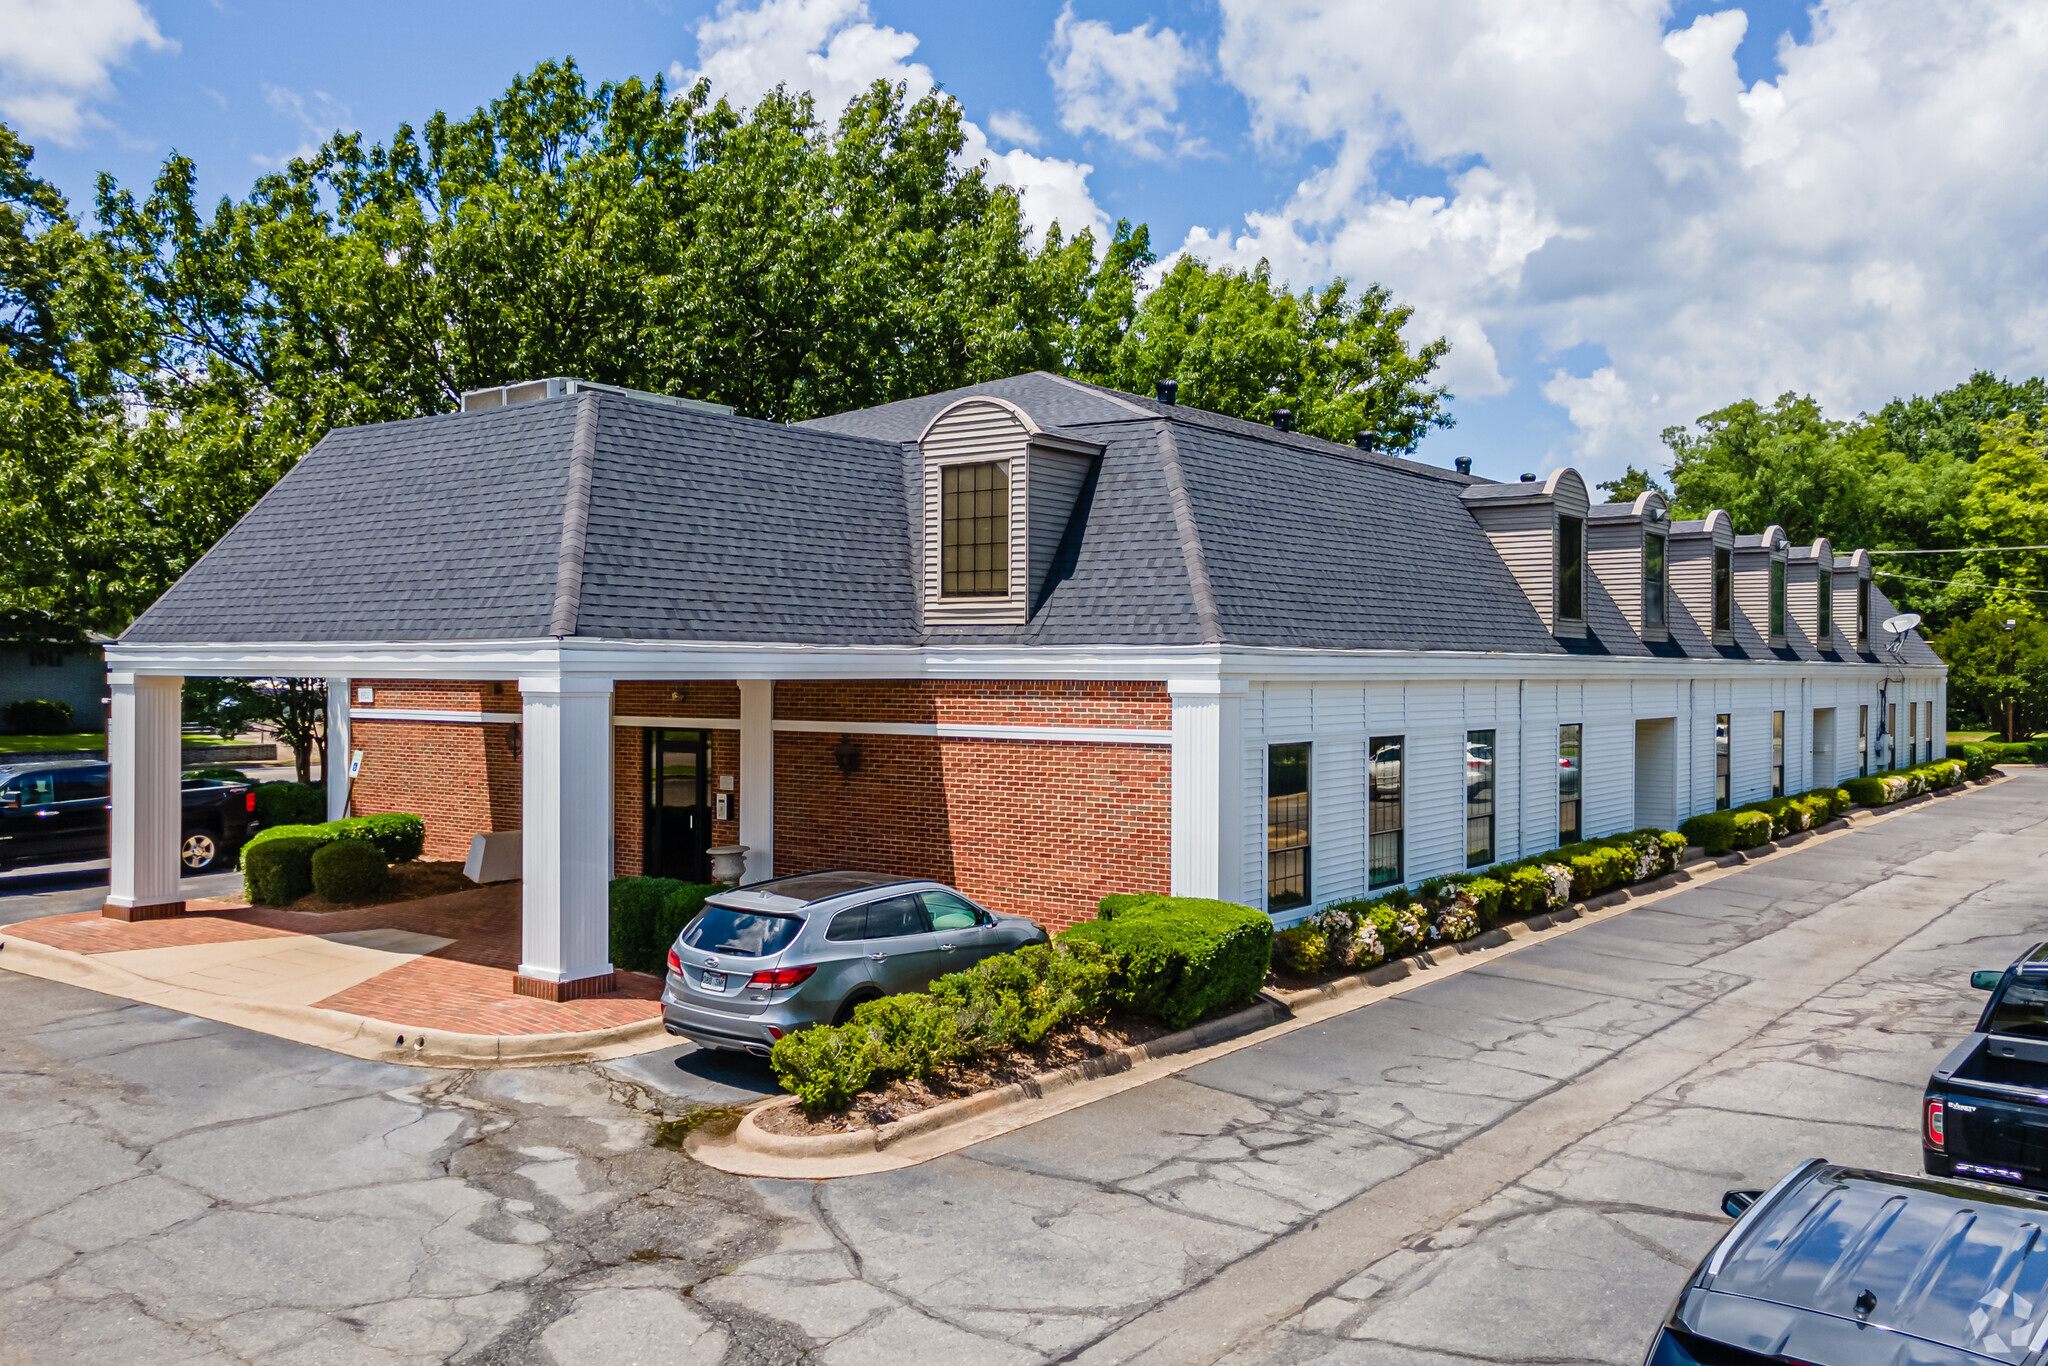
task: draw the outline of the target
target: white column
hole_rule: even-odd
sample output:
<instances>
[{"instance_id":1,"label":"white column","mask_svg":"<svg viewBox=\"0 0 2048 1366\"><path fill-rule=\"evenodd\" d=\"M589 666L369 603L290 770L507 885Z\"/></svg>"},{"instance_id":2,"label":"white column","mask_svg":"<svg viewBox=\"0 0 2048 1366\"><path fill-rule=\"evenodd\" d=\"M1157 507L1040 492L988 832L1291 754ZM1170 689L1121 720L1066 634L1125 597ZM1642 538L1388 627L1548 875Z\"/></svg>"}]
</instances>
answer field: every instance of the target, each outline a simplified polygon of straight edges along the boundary
<instances>
[{"instance_id":1,"label":"white column","mask_svg":"<svg viewBox=\"0 0 2048 1366\"><path fill-rule=\"evenodd\" d=\"M1242 894L1240 863L1242 796L1243 699L1248 687L1243 680L1198 679L1169 681L1172 727L1171 785L1172 799L1170 866L1171 892L1175 895L1237 900Z\"/></svg>"},{"instance_id":2,"label":"white column","mask_svg":"<svg viewBox=\"0 0 2048 1366\"><path fill-rule=\"evenodd\" d=\"M326 810L329 821L347 816L348 772L351 738L349 714L351 679L330 677L327 681L326 746L326 763L322 775L326 790Z\"/></svg>"},{"instance_id":3,"label":"white column","mask_svg":"<svg viewBox=\"0 0 2048 1366\"><path fill-rule=\"evenodd\" d=\"M522 948L518 976L539 989L517 984L526 993L568 1000L577 992L551 993L545 986L609 979L613 971L609 956L609 886L612 870L612 680L571 675L520 678L523 707L522 786Z\"/></svg>"},{"instance_id":4,"label":"white column","mask_svg":"<svg viewBox=\"0 0 2048 1366\"><path fill-rule=\"evenodd\" d=\"M116 672L109 675L111 706L108 734L108 752L111 770L111 877L104 913L126 921L175 914L183 907L180 887L182 678Z\"/></svg>"},{"instance_id":5,"label":"white column","mask_svg":"<svg viewBox=\"0 0 2048 1366\"><path fill-rule=\"evenodd\" d=\"M774 774L775 770L773 716L773 680L740 680L737 685L740 697L739 824L738 842L747 848L742 882L749 884L774 877Z\"/></svg>"}]
</instances>

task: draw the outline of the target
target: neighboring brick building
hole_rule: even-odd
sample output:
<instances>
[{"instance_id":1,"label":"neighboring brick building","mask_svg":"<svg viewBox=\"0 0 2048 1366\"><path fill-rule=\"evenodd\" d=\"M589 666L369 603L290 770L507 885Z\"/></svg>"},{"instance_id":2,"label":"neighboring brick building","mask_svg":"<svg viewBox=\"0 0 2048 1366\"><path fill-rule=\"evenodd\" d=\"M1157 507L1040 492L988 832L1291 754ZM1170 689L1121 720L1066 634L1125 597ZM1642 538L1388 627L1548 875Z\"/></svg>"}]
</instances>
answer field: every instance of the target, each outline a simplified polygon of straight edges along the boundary
<instances>
[{"instance_id":1,"label":"neighboring brick building","mask_svg":"<svg viewBox=\"0 0 2048 1366\"><path fill-rule=\"evenodd\" d=\"M573 996L606 979L606 879L644 872L703 878L710 848L745 846L747 879L836 865L945 880L994 908L1067 925L1109 891L1159 889L1237 899L1281 915L1421 879L1942 751L1945 671L1917 635L1887 639L1866 554L1788 545L1777 527L1739 538L1724 512L1673 525L1657 495L1596 507L1575 471L1507 484L1036 373L789 427L568 380L472 395L463 413L333 432L111 649L117 758L137 775L116 802L116 898L137 906L172 897L153 850L158 753L183 673L322 675L333 680L331 720L365 756L356 809L420 811L434 857L459 857L474 832L521 829L525 859L523 979L537 992Z\"/></svg>"}]
</instances>

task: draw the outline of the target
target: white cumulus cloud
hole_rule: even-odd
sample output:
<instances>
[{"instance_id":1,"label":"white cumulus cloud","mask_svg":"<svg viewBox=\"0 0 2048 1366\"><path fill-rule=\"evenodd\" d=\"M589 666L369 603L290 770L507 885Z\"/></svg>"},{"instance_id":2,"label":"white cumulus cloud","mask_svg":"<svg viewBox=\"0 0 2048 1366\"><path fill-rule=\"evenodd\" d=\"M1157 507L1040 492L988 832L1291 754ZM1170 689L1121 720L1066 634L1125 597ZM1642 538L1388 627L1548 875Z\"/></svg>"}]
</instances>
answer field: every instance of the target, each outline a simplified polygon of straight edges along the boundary
<instances>
[{"instance_id":1,"label":"white cumulus cloud","mask_svg":"<svg viewBox=\"0 0 2048 1366\"><path fill-rule=\"evenodd\" d=\"M1742 396L1808 391L1837 413L1872 408L1897 393L1946 387L1977 367L2032 375L2048 363L2048 6L1999 0L1820 0L1804 41L1780 40L1774 76L1744 87L1733 57L1751 18L1733 6L1668 30L1670 6L1657 0L1565 0L1538 7L1460 0L1356 5L1300 0L1224 0L1218 67L1246 99L1254 134L1270 149L1313 148L1317 166L1286 201L1231 228L1195 229L1188 249L1244 262L1266 255L1299 286L1338 274L1382 281L1418 308L1417 335L1449 334L1455 346L1448 376L1463 395L1499 392L1505 383L1495 353L1509 343L1551 356L1590 343L1610 360L1589 377L1554 369L1542 390L1578 428L1573 450L1553 453L1601 474L1660 455L1657 432ZM1445 193L1397 193L1380 183L1391 158L1439 171Z\"/></svg>"},{"instance_id":2,"label":"white cumulus cloud","mask_svg":"<svg viewBox=\"0 0 2048 1366\"><path fill-rule=\"evenodd\" d=\"M1153 29L1151 21L1120 33L1101 19L1077 20L1069 3L1056 20L1048 64L1062 127L1078 135L1099 133L1138 155L1157 158L1169 152L1192 152L1200 147L1175 120L1181 84L1203 68L1200 52L1172 28Z\"/></svg>"},{"instance_id":3,"label":"white cumulus cloud","mask_svg":"<svg viewBox=\"0 0 2048 1366\"><path fill-rule=\"evenodd\" d=\"M112 68L124 64L137 48L176 51L177 44L163 35L152 16L137 0L0 0L0 114L31 138L50 138L64 145L77 145L88 128L102 121L90 106L112 93Z\"/></svg>"},{"instance_id":4,"label":"white cumulus cloud","mask_svg":"<svg viewBox=\"0 0 2048 1366\"><path fill-rule=\"evenodd\" d=\"M830 122L877 79L903 84L912 100L932 90L937 82L927 65L911 60L920 42L914 34L876 24L865 0L722 0L716 12L696 27L697 65L692 69L675 62L670 73L680 87L708 79L714 92L744 108L777 85L813 94L819 116ZM991 179L1019 190L1026 224L1041 235L1057 221L1069 238L1083 228L1094 228L1100 242L1108 221L1087 187L1090 164L1034 155L1016 122L996 119L998 136L1021 146L997 154L980 125L964 120L962 159L968 166L986 159Z\"/></svg>"}]
</instances>

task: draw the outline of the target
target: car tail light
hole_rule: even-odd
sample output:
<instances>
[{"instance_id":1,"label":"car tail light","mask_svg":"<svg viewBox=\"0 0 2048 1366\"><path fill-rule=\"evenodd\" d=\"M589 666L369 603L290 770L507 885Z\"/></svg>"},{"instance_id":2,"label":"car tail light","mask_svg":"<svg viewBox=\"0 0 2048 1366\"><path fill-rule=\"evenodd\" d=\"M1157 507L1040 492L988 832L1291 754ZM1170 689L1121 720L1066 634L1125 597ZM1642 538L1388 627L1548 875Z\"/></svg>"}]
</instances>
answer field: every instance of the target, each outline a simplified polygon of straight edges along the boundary
<instances>
[{"instance_id":1,"label":"car tail light","mask_svg":"<svg viewBox=\"0 0 2048 1366\"><path fill-rule=\"evenodd\" d=\"M244 803L246 812L253 813L256 811L257 801L254 791L252 790L246 794Z\"/></svg>"},{"instance_id":2,"label":"car tail light","mask_svg":"<svg viewBox=\"0 0 2048 1366\"><path fill-rule=\"evenodd\" d=\"M771 1038L778 1041L784 1037L784 1032L781 1028L773 1026L768 1026L768 1032Z\"/></svg>"},{"instance_id":3,"label":"car tail light","mask_svg":"<svg viewBox=\"0 0 2048 1366\"><path fill-rule=\"evenodd\" d=\"M1945 1147L1944 1101L1937 1097L1928 1097L1926 1104L1926 1138L1931 1147L1939 1151Z\"/></svg>"},{"instance_id":4,"label":"car tail light","mask_svg":"<svg viewBox=\"0 0 2048 1366\"><path fill-rule=\"evenodd\" d=\"M679 955L672 946L667 955L667 970L671 973L680 974L682 970L682 965Z\"/></svg>"},{"instance_id":5,"label":"car tail light","mask_svg":"<svg viewBox=\"0 0 2048 1366\"><path fill-rule=\"evenodd\" d=\"M801 984L816 972L816 965L757 971L748 982L748 990L775 989L787 989Z\"/></svg>"}]
</instances>

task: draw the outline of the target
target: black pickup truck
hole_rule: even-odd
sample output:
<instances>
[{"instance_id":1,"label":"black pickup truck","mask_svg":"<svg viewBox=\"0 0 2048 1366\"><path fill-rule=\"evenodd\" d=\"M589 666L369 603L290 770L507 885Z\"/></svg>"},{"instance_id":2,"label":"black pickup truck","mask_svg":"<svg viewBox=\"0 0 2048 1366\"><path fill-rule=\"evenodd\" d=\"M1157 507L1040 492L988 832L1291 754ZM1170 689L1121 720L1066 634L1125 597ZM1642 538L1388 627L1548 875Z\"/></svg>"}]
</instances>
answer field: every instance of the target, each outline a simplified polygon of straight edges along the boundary
<instances>
[{"instance_id":1,"label":"black pickup truck","mask_svg":"<svg viewBox=\"0 0 2048 1366\"><path fill-rule=\"evenodd\" d=\"M0 868L27 863L81 861L109 856L110 770L105 761L75 760L0 765ZM184 875L217 871L232 866L234 850L251 834L255 801L251 784L187 779L183 784L180 859Z\"/></svg>"},{"instance_id":2,"label":"black pickup truck","mask_svg":"<svg viewBox=\"0 0 2048 1366\"><path fill-rule=\"evenodd\" d=\"M1972 1034L1948 1054L1931 1074L1923 1103L1922 1140L1925 1171L1931 1174L1994 1181L2048 1191L2048 942L2033 947L2008 968L1973 971L1971 986L1993 992Z\"/></svg>"}]
</instances>

